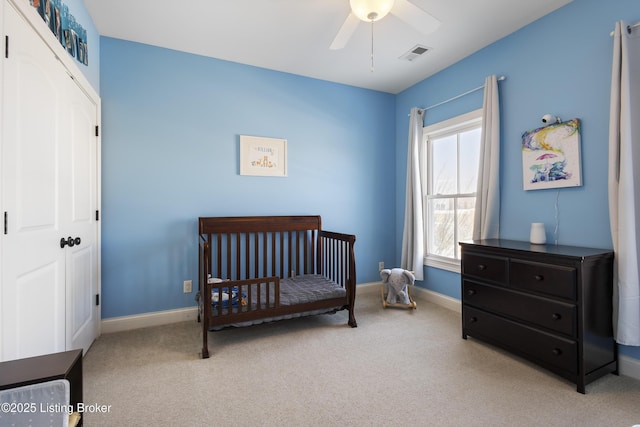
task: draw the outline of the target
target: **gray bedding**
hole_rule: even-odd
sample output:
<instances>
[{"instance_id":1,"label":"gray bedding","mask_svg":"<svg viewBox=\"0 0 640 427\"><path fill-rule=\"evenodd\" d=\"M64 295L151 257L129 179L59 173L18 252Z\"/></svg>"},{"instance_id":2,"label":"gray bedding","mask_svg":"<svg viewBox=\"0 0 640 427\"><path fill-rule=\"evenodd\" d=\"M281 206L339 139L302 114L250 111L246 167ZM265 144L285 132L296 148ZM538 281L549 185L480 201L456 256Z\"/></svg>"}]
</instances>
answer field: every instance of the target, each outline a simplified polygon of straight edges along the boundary
<instances>
[{"instance_id":1,"label":"gray bedding","mask_svg":"<svg viewBox=\"0 0 640 427\"><path fill-rule=\"evenodd\" d=\"M340 298L346 296L346 290L323 276L319 275L302 275L294 277L280 280L281 297L281 305L292 305L334 298Z\"/></svg>"},{"instance_id":2,"label":"gray bedding","mask_svg":"<svg viewBox=\"0 0 640 427\"><path fill-rule=\"evenodd\" d=\"M335 298L343 298L346 294L346 290L335 283L320 275L302 275L289 278L280 279L280 306L288 306ZM210 328L210 330L216 330L230 326L241 327L284 319L334 312L338 307L331 309L323 309L297 313L224 325ZM239 305L230 309L234 312L241 311L247 311L248 307ZM255 306L258 302L255 290L251 300L246 303ZM275 301L273 286L272 285L269 298L271 304ZM261 294L260 301L266 301L266 289L262 289ZM245 298L249 293L245 286L239 291ZM217 309L211 309L214 317L219 315ZM229 313L226 308L221 311L223 315Z\"/></svg>"}]
</instances>

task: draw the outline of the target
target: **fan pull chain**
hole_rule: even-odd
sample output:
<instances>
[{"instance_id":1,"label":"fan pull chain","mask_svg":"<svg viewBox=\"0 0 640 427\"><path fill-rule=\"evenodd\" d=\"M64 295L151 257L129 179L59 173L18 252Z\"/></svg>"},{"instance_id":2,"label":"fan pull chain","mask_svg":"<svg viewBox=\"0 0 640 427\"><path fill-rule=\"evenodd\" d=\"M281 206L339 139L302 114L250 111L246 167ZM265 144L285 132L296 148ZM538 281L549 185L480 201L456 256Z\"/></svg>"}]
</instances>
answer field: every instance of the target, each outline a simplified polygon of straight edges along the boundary
<instances>
[{"instance_id":1,"label":"fan pull chain","mask_svg":"<svg viewBox=\"0 0 640 427\"><path fill-rule=\"evenodd\" d=\"M371 23L371 71L373 74L374 70L374 33L373 29L374 25L374 21L372 18Z\"/></svg>"}]
</instances>

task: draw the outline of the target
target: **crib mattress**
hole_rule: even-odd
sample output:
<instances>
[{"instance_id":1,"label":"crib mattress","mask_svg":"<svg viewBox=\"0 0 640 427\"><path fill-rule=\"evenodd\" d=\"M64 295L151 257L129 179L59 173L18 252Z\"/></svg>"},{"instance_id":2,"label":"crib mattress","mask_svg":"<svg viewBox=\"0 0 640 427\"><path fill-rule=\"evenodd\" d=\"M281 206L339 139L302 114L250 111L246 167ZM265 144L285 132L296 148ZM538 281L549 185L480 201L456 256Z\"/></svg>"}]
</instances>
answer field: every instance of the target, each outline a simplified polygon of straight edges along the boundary
<instances>
[{"instance_id":1,"label":"crib mattress","mask_svg":"<svg viewBox=\"0 0 640 427\"><path fill-rule=\"evenodd\" d=\"M321 275L300 275L295 277L280 279L280 306L289 306L336 298L344 298L346 295L346 290L334 282ZM210 328L210 330L218 330L229 326L242 327L279 320L333 312L342 307L333 308L314 310L280 316L258 319L250 321L234 323ZM231 308L232 312L238 312L247 311L249 307L239 304ZM258 301L256 294L247 303L255 307ZM273 303L275 299L273 286L269 296L270 303ZM266 289L262 289L260 300L266 301ZM219 315L219 309L211 309L214 317ZM237 291L246 297L247 292L245 288ZM223 315L228 313L228 309L223 307L222 312Z\"/></svg>"}]
</instances>

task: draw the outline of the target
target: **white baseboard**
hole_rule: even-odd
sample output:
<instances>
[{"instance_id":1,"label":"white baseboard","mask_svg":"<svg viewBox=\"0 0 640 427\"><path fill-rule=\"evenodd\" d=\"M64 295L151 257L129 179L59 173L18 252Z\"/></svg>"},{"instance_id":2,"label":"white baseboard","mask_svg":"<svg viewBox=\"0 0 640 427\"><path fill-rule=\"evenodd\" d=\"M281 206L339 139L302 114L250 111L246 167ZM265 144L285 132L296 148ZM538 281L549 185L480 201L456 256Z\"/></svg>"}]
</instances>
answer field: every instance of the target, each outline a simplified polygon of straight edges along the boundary
<instances>
[{"instance_id":1,"label":"white baseboard","mask_svg":"<svg viewBox=\"0 0 640 427\"><path fill-rule=\"evenodd\" d=\"M137 315L125 316L102 320L101 325L101 333L110 333L130 330L154 326L157 326L186 321L196 321L198 310L196 306L187 308L146 313Z\"/></svg>"},{"instance_id":2,"label":"white baseboard","mask_svg":"<svg viewBox=\"0 0 640 427\"><path fill-rule=\"evenodd\" d=\"M411 288L411 292L415 295L419 295L419 298L443 307L459 313L461 313L461 304L460 300L429 290L415 286Z\"/></svg>"},{"instance_id":3,"label":"white baseboard","mask_svg":"<svg viewBox=\"0 0 640 427\"><path fill-rule=\"evenodd\" d=\"M640 380L640 360L627 356L621 355L623 356L619 356L619 374L639 380Z\"/></svg>"}]
</instances>

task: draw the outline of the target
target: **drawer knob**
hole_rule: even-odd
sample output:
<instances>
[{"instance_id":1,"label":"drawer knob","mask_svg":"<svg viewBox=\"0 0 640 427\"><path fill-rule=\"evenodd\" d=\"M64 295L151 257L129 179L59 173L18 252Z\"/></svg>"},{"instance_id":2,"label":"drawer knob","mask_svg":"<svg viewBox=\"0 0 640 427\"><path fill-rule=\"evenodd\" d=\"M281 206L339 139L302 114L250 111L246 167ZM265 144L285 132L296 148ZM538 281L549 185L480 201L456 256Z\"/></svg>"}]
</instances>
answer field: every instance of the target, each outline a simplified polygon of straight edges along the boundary
<instances>
[{"instance_id":1,"label":"drawer knob","mask_svg":"<svg viewBox=\"0 0 640 427\"><path fill-rule=\"evenodd\" d=\"M483 271L486 269L486 265L482 264L479 264L478 266L478 270Z\"/></svg>"},{"instance_id":2,"label":"drawer knob","mask_svg":"<svg viewBox=\"0 0 640 427\"><path fill-rule=\"evenodd\" d=\"M468 289L470 290L467 290L467 295L472 296L476 294L476 290L472 289Z\"/></svg>"},{"instance_id":3,"label":"drawer knob","mask_svg":"<svg viewBox=\"0 0 640 427\"><path fill-rule=\"evenodd\" d=\"M552 316L552 319L555 320L559 320L563 317L558 313L554 313Z\"/></svg>"},{"instance_id":4,"label":"drawer knob","mask_svg":"<svg viewBox=\"0 0 640 427\"><path fill-rule=\"evenodd\" d=\"M562 354L562 350L558 348L554 348L552 351L552 353L556 356L558 356Z\"/></svg>"},{"instance_id":5,"label":"drawer knob","mask_svg":"<svg viewBox=\"0 0 640 427\"><path fill-rule=\"evenodd\" d=\"M475 317L471 317L470 320L471 323L476 323L478 321L477 317L473 316Z\"/></svg>"},{"instance_id":6,"label":"drawer knob","mask_svg":"<svg viewBox=\"0 0 640 427\"><path fill-rule=\"evenodd\" d=\"M534 277L536 281L540 281L544 280L544 277L541 275L535 275Z\"/></svg>"}]
</instances>

